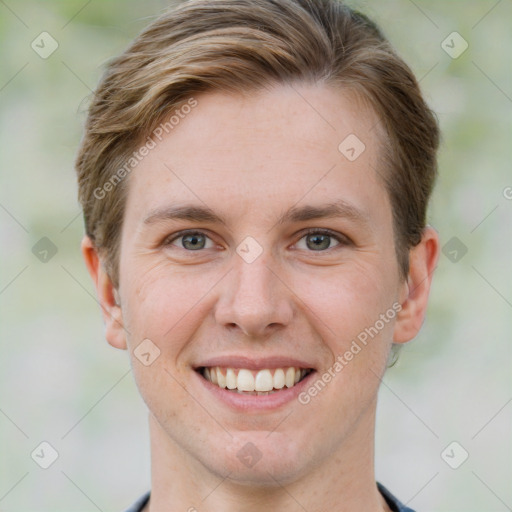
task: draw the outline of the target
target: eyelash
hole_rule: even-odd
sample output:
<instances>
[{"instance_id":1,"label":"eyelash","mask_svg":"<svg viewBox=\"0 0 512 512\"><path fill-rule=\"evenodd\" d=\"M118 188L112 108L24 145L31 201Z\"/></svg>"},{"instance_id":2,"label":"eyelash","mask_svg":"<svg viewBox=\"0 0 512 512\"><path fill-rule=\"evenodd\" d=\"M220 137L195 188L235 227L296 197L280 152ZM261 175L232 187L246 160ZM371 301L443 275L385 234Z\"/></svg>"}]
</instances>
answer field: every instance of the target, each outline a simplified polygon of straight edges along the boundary
<instances>
[{"instance_id":1,"label":"eyelash","mask_svg":"<svg viewBox=\"0 0 512 512\"><path fill-rule=\"evenodd\" d=\"M344 246L352 245L352 241L346 236L324 228L308 228L299 239L300 242L304 237L315 234L325 235L335 239L340 244L334 247L329 247L325 250L315 251L311 250L307 252L317 252L323 253L340 248ZM172 242L188 235L202 235L211 240L211 238L205 232L198 230L184 230L186 231L181 231L165 239L162 245L167 246L172 245ZM191 253L197 252L201 252L201 250L194 251L185 249L184 247L179 247L179 248Z\"/></svg>"}]
</instances>

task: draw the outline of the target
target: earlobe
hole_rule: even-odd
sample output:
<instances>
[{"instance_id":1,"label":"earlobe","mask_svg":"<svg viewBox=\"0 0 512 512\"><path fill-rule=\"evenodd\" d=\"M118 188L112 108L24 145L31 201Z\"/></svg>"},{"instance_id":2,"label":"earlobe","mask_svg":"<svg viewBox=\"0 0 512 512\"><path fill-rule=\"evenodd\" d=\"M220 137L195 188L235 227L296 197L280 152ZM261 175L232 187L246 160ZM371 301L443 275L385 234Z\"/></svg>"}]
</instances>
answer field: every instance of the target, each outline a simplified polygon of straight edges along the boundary
<instances>
[{"instance_id":1,"label":"earlobe","mask_svg":"<svg viewBox=\"0 0 512 512\"><path fill-rule=\"evenodd\" d=\"M127 349L126 338L126 334L124 329L122 311L120 304L119 292L114 286L108 274L104 268L97 249L89 237L86 235L82 238L81 249L86 266L94 284L101 309L105 327L105 335L109 344L116 348L123 349Z\"/></svg>"},{"instance_id":2,"label":"earlobe","mask_svg":"<svg viewBox=\"0 0 512 512\"><path fill-rule=\"evenodd\" d=\"M409 261L409 271L406 284L404 282L405 298L402 303L402 308L398 315L395 325L393 343L405 343L413 339L418 333L424 321L433 275L438 260L440 248L438 233L432 227L428 226L424 229L421 242L410 250Z\"/></svg>"}]
</instances>

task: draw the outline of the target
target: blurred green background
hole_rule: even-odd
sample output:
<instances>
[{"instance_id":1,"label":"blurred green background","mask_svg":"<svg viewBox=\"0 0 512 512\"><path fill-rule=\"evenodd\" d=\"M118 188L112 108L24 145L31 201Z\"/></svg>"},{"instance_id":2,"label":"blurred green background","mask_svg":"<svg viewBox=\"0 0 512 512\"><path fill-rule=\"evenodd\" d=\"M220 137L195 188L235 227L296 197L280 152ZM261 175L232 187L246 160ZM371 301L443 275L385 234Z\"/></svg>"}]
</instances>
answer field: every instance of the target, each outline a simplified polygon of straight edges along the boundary
<instances>
[{"instance_id":1,"label":"blurred green background","mask_svg":"<svg viewBox=\"0 0 512 512\"><path fill-rule=\"evenodd\" d=\"M83 232L73 165L88 99L106 60L124 49L134 36L170 3L161 1L0 0L0 233L2 245L0 275L0 511L120 511L150 487L147 412L129 372L128 354L112 349L104 340L100 310L78 248ZM420 335L403 349L399 363L387 372L381 391L377 425L376 478L417 511L496 512L512 509L512 378L510 333L512 326L512 187L511 161L512 75L510 66L512 1L379 0L350 3L375 19L419 78L428 101L438 114L443 133L439 177L430 212L430 223L438 229L444 248L435 276L428 317ZM59 458L45 470L34 463L30 454L45 440L58 450ZM31 47L32 41L45 30L59 43L55 52L44 60ZM457 470L448 465L440 454L454 440L470 454ZM442 42L455 30L470 46L454 59L443 50ZM32 249L43 236L51 240L58 252L46 262L39 261Z\"/></svg>"}]
</instances>

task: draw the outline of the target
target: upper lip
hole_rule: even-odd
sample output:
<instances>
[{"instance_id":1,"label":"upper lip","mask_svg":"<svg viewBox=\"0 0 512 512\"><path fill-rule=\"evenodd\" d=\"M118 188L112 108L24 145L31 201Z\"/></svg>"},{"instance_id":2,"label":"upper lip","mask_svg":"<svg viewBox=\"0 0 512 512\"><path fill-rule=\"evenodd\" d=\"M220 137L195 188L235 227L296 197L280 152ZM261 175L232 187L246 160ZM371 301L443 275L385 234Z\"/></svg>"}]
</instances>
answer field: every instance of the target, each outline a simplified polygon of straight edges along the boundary
<instances>
[{"instance_id":1,"label":"upper lip","mask_svg":"<svg viewBox=\"0 0 512 512\"><path fill-rule=\"evenodd\" d=\"M286 356L258 357L252 357L232 355L218 356L209 358L196 365L195 369L203 367L215 367L240 368L252 370L256 370L280 368L297 367L303 369L315 369L312 364L303 360Z\"/></svg>"}]
</instances>

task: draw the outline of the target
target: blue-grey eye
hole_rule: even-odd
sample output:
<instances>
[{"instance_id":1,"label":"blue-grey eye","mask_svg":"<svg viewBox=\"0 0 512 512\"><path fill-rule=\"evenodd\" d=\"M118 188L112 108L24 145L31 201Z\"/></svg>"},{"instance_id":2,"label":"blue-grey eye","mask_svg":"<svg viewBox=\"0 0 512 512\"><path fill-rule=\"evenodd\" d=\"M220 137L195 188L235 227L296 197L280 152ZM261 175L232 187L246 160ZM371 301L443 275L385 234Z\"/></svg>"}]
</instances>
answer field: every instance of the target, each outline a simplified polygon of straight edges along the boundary
<instances>
[{"instance_id":1,"label":"blue-grey eye","mask_svg":"<svg viewBox=\"0 0 512 512\"><path fill-rule=\"evenodd\" d=\"M174 235L173 239L168 239L165 241L165 245L173 245L185 249L189 251L197 251L203 249L209 249L215 246L213 242L206 234L198 231L193 231L191 232L182 232Z\"/></svg>"},{"instance_id":2,"label":"blue-grey eye","mask_svg":"<svg viewBox=\"0 0 512 512\"><path fill-rule=\"evenodd\" d=\"M297 245L299 249L306 249L312 251L320 252L330 248L336 247L341 244L341 239L335 235L329 232L317 231L313 231L303 236L299 241ZM305 247L300 247L300 243L305 239ZM335 245L333 247L332 243L333 239L335 241Z\"/></svg>"},{"instance_id":3,"label":"blue-grey eye","mask_svg":"<svg viewBox=\"0 0 512 512\"><path fill-rule=\"evenodd\" d=\"M181 237L182 241L182 245L184 249L191 250L196 250L203 249L206 244L206 236L200 233L196 233L192 234L188 234Z\"/></svg>"},{"instance_id":4,"label":"blue-grey eye","mask_svg":"<svg viewBox=\"0 0 512 512\"><path fill-rule=\"evenodd\" d=\"M323 250L329 248L331 243L331 239L330 235L320 234L315 234L311 235L306 235L306 243L308 247L313 250Z\"/></svg>"}]
</instances>

